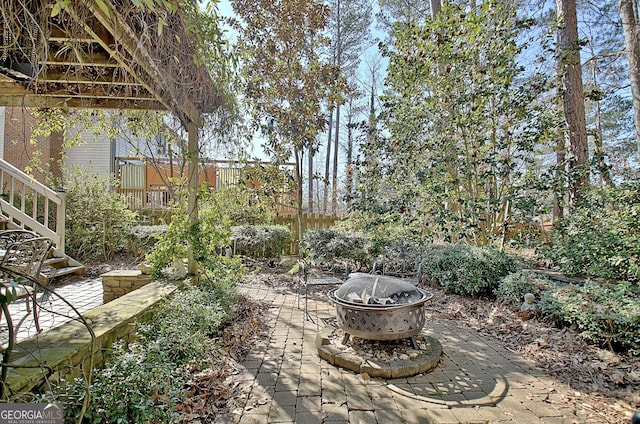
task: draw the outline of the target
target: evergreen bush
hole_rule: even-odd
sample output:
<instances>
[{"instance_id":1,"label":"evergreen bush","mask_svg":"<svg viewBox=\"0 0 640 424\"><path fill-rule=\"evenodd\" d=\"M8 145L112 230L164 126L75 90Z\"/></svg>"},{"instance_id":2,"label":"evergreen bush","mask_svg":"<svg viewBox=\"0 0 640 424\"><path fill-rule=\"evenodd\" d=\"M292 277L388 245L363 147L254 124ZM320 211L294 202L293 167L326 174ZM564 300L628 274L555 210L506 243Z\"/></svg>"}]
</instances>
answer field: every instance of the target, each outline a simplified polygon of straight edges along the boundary
<instances>
[{"instance_id":1,"label":"evergreen bush","mask_svg":"<svg viewBox=\"0 0 640 424\"><path fill-rule=\"evenodd\" d=\"M482 248L461 244L447 244L445 245L433 245L423 253L423 273L426 279L439 284L454 293L473 296L484 295L492 296L503 277L518 270L520 264L515 257L506 254L495 249L486 247Z\"/></svg>"},{"instance_id":2,"label":"evergreen bush","mask_svg":"<svg viewBox=\"0 0 640 424\"><path fill-rule=\"evenodd\" d=\"M129 246L127 250L137 258L143 258L151 252L156 243L167 231L168 225L164 224L162 225L136 225L131 228Z\"/></svg>"},{"instance_id":3,"label":"evergreen bush","mask_svg":"<svg viewBox=\"0 0 640 424\"><path fill-rule=\"evenodd\" d=\"M536 299L540 299L542 292L548 289L551 283L546 277L541 276L530 270L521 270L507 275L501 279L494 293L497 299L511 306L519 306L523 303L525 293L531 293L535 295Z\"/></svg>"},{"instance_id":4,"label":"evergreen bush","mask_svg":"<svg viewBox=\"0 0 640 424\"><path fill-rule=\"evenodd\" d=\"M626 183L617 187L611 186L592 188L584 193L584 199L571 215L562 221L553 232L553 245L542 250L565 275L633 281L634 283L640 279L640 183Z\"/></svg>"},{"instance_id":5,"label":"evergreen bush","mask_svg":"<svg viewBox=\"0 0 640 424\"><path fill-rule=\"evenodd\" d=\"M367 247L371 241L364 234L351 231L347 231L333 227L332 228L316 229L308 230L304 236L304 244L308 251L302 253L309 256L316 261L327 263L334 261L344 262L350 265L350 269L354 270L358 270L363 267L368 268L372 262L370 257L367 252Z\"/></svg>"},{"instance_id":6,"label":"evergreen bush","mask_svg":"<svg viewBox=\"0 0 640 424\"><path fill-rule=\"evenodd\" d=\"M65 247L68 254L78 260L85 261L97 260L106 261L113 259L116 253L126 251L129 247L131 228L135 225L138 215L129 209L122 196L115 191L116 181L112 178L102 177L96 174L92 175L84 171L74 170L66 180L66 232Z\"/></svg>"},{"instance_id":7,"label":"evergreen bush","mask_svg":"<svg viewBox=\"0 0 640 424\"><path fill-rule=\"evenodd\" d=\"M243 225L231 227L231 242L233 243L236 254L248 256L256 258L261 257L270 258L279 257L284 251L288 250L291 242L291 233L290 229L282 225Z\"/></svg>"}]
</instances>

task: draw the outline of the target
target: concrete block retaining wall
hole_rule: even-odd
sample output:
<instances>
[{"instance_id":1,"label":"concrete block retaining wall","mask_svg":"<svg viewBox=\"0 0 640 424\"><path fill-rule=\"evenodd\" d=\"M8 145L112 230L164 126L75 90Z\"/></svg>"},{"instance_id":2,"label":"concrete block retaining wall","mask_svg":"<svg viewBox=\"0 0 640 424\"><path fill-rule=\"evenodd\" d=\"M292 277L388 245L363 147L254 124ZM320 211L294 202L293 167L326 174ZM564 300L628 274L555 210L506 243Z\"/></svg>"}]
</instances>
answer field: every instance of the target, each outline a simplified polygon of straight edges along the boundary
<instances>
[{"instance_id":1,"label":"concrete block retaining wall","mask_svg":"<svg viewBox=\"0 0 640 424\"><path fill-rule=\"evenodd\" d=\"M114 341L122 339L131 340L135 322L148 320L153 306L177 289L177 285L169 282L155 281L84 314L85 319L89 322L95 334L95 342L92 348L90 333L84 325L76 321L71 321L17 344L10 363L15 366L11 368L7 380L8 392L13 400L20 400L25 393L42 389L48 381L68 380L81 375L81 370L88 370L91 365L89 360L92 349L94 354L93 362L95 366L102 362L104 352L110 348Z\"/></svg>"},{"instance_id":2,"label":"concrete block retaining wall","mask_svg":"<svg viewBox=\"0 0 640 424\"><path fill-rule=\"evenodd\" d=\"M126 294L138 289L150 283L151 281L151 276L144 274L139 270L116 270L105 273L101 275L103 287L103 303L107 303Z\"/></svg>"}]
</instances>

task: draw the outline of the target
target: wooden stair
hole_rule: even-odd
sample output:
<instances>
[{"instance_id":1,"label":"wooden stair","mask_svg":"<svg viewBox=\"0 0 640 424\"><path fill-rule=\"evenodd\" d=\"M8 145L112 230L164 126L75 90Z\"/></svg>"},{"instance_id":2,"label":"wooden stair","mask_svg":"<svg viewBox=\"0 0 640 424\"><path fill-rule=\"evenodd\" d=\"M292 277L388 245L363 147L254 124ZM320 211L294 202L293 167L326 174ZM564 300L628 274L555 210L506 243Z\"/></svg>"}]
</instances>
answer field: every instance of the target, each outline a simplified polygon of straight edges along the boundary
<instances>
[{"instance_id":1,"label":"wooden stair","mask_svg":"<svg viewBox=\"0 0 640 424\"><path fill-rule=\"evenodd\" d=\"M54 278L73 273L79 274L84 272L85 268L82 264L65 254L65 215L66 205L64 193L59 191L55 191L41 183L6 161L0 159L0 180L3 184L3 191L0 197L0 230L22 228L32 231L40 236L50 239L54 246L49 258L43 265L40 278L44 284L48 283ZM34 202L25 202L24 198L31 198Z\"/></svg>"},{"instance_id":2,"label":"wooden stair","mask_svg":"<svg viewBox=\"0 0 640 424\"><path fill-rule=\"evenodd\" d=\"M44 261L38 280L44 285L48 285L54 278L58 278L65 275L74 274L82 275L86 272L86 267L74 259L70 256L60 252L54 247L49 254L49 258ZM15 224L7 217L0 213L0 230L18 229L22 227Z\"/></svg>"},{"instance_id":3,"label":"wooden stair","mask_svg":"<svg viewBox=\"0 0 640 424\"><path fill-rule=\"evenodd\" d=\"M77 261L67 255L61 254L53 250L52 254L44 263L40 274L47 279L45 280L50 283L54 278L58 278L70 274L76 274L83 275L86 271L86 267Z\"/></svg>"},{"instance_id":4,"label":"wooden stair","mask_svg":"<svg viewBox=\"0 0 640 424\"><path fill-rule=\"evenodd\" d=\"M60 252L54 248L52 249L48 259L44 262L40 273L39 282L42 284L47 285L55 278L61 277L65 275L74 274L83 275L86 271L86 267L76 260L67 255ZM0 231L8 229L18 229L20 227L11 222L8 218L0 213Z\"/></svg>"}]
</instances>

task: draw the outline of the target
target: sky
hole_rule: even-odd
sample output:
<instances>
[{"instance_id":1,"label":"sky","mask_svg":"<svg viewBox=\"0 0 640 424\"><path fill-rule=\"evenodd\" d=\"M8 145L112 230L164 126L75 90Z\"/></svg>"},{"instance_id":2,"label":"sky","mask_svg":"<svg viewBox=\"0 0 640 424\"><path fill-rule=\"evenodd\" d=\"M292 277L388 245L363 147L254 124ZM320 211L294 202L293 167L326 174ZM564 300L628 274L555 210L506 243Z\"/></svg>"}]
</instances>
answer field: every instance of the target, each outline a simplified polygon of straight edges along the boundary
<instances>
[{"instance_id":1,"label":"sky","mask_svg":"<svg viewBox=\"0 0 640 424\"><path fill-rule=\"evenodd\" d=\"M264 153L261 145L265 139L259 135L256 135L252 144L250 155L262 160L266 160L270 159ZM367 58L378 54L377 41L373 42L371 47L362 54L362 59L360 75L368 75L369 73L366 62ZM218 0L218 12L221 17L235 17L230 0ZM316 156L316 161L323 162L316 164L316 170L320 165L324 166L324 161L325 151L323 148ZM230 41L234 41L236 35L233 30L228 29L228 37ZM344 168L346 160L343 153L339 159L339 167ZM384 36L374 28L372 28L373 36L378 39ZM324 133L319 136L321 140L326 140L327 135ZM376 81L378 86L382 83L382 77L380 81ZM377 5L377 2L373 1L374 5ZM383 63L383 69L387 65ZM341 138L347 138L344 134Z\"/></svg>"}]
</instances>

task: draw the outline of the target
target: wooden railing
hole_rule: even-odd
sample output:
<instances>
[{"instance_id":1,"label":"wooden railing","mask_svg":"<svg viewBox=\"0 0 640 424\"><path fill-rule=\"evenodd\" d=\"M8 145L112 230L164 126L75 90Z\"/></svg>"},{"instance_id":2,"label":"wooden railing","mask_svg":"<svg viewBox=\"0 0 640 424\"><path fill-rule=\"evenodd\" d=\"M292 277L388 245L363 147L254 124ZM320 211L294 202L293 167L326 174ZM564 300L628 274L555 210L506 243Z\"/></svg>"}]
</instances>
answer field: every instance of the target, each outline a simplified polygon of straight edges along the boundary
<instances>
[{"instance_id":1,"label":"wooden railing","mask_svg":"<svg viewBox=\"0 0 640 424\"><path fill-rule=\"evenodd\" d=\"M152 210L165 209L170 207L171 196L169 190L165 188L161 188L147 187L149 188L137 189L125 189L119 188L118 191L121 195L128 208L137 211L148 209Z\"/></svg>"},{"instance_id":2,"label":"wooden railing","mask_svg":"<svg viewBox=\"0 0 640 424\"><path fill-rule=\"evenodd\" d=\"M117 192L122 194L127 205L130 209L138 211L145 210L160 210L170 208L172 194L168 187L169 175L178 176L185 170L178 166L171 167L160 160L159 164L152 164L150 159L135 157L116 157L116 177L119 181ZM218 160L206 160L199 172L199 184L206 183L210 188L219 189L229 188L238 186L243 172L243 166L248 166L269 163L265 162L246 162ZM295 205L296 193L285 190L275 194L275 206L274 211L279 214L286 214L295 213ZM294 165L289 163L282 166L289 167ZM260 182L256 180L255 184L259 186Z\"/></svg>"},{"instance_id":3,"label":"wooden railing","mask_svg":"<svg viewBox=\"0 0 640 424\"><path fill-rule=\"evenodd\" d=\"M65 232L65 193L54 191L42 184L7 162L0 159L0 212L16 226L32 230L40 235L51 239L58 253L64 254Z\"/></svg>"}]
</instances>

